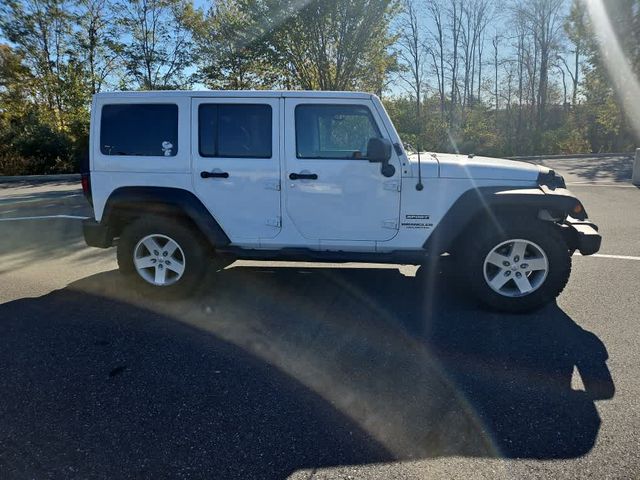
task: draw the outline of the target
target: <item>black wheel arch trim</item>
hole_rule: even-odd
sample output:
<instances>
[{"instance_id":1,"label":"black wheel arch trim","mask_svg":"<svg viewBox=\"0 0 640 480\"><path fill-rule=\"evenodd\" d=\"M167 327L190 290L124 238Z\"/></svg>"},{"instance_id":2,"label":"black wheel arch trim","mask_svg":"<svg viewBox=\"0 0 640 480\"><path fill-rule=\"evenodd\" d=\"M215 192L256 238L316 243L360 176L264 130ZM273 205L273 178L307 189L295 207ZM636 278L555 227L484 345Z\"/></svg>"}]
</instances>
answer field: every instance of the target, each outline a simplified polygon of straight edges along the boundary
<instances>
[{"instance_id":1,"label":"black wheel arch trim","mask_svg":"<svg viewBox=\"0 0 640 480\"><path fill-rule=\"evenodd\" d=\"M436 226L422 246L432 255L447 252L474 220L483 215L490 218L507 209L514 210L540 211L545 210L556 212L582 220L587 218L586 212L580 201L568 190L563 188L551 189L545 186L519 188L510 186L506 187L483 187L473 188L465 192L456 200Z\"/></svg>"},{"instance_id":2,"label":"black wheel arch trim","mask_svg":"<svg viewBox=\"0 0 640 480\"><path fill-rule=\"evenodd\" d=\"M118 236L124 223L130 219L149 214L154 214L166 216L185 216L190 219L213 246L227 246L230 242L229 238L210 212L198 198L190 191L173 187L129 186L117 188L108 197L100 224L108 226L115 236Z\"/></svg>"}]
</instances>

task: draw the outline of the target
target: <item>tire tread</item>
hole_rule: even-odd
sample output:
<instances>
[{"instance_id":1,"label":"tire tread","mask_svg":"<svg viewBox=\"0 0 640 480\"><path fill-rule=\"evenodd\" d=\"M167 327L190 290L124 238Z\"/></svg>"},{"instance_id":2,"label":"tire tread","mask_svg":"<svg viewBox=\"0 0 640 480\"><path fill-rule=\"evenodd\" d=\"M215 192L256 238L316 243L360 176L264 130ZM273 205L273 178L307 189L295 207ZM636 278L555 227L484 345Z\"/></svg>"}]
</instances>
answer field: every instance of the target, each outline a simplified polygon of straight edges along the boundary
<instances>
[{"instance_id":1,"label":"tire tread","mask_svg":"<svg viewBox=\"0 0 640 480\"><path fill-rule=\"evenodd\" d=\"M120 237L117 248L117 262L120 272L131 281L132 286L145 295L152 296L157 295L167 298L176 298L190 295L198 283L204 276L207 270L210 250L203 240L202 235L187 222L178 219L159 216L146 216L136 220L124 228ZM138 275L133 264L133 250L139 238L152 233L165 234L178 242L190 257L184 277L174 284L164 287L159 287L149 284Z\"/></svg>"},{"instance_id":2,"label":"tire tread","mask_svg":"<svg viewBox=\"0 0 640 480\"><path fill-rule=\"evenodd\" d=\"M567 285L571 273L572 263L568 248L563 237L554 225L543 221L525 221L519 217L502 218L503 234L494 228L487 228L475 227L480 231L476 234L468 237L465 259L469 264L472 273L468 278L468 283L472 292L480 303L497 310L513 313L526 312L538 309L558 297ZM529 295L512 298L502 296L491 289L486 283L483 270L484 266L484 259L491 245L496 245L502 241L513 238L527 238L542 247L549 260L549 271L544 283L534 292Z\"/></svg>"}]
</instances>

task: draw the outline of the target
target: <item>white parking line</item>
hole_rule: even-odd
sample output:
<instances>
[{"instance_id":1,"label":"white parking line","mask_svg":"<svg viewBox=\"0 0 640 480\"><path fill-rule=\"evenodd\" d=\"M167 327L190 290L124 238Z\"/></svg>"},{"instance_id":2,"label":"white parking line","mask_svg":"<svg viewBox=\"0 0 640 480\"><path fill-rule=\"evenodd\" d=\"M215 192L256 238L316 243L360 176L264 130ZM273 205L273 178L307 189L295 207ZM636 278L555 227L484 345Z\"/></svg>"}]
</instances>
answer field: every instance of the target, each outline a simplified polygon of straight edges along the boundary
<instances>
[{"instance_id":1,"label":"white parking line","mask_svg":"<svg viewBox=\"0 0 640 480\"><path fill-rule=\"evenodd\" d=\"M68 219L83 220L89 218L85 216L65 215L61 214L59 215L33 216L29 217L18 217L0 218L0 222L3 221L23 221L29 220L52 219Z\"/></svg>"},{"instance_id":2,"label":"white parking line","mask_svg":"<svg viewBox=\"0 0 640 480\"><path fill-rule=\"evenodd\" d=\"M640 257L636 256L615 255L605 254L595 254L590 256L593 256L591 257L608 258L612 259L631 260L640 261Z\"/></svg>"},{"instance_id":3,"label":"white parking line","mask_svg":"<svg viewBox=\"0 0 640 480\"><path fill-rule=\"evenodd\" d=\"M594 182L568 182L566 185L569 187L599 187L620 188L639 188L631 184L608 183Z\"/></svg>"},{"instance_id":4,"label":"white parking line","mask_svg":"<svg viewBox=\"0 0 640 480\"><path fill-rule=\"evenodd\" d=\"M34 203L67 199L84 195L81 193L72 193L74 194L54 195L42 197L32 196L20 196L8 197L0 199L0 204L14 204Z\"/></svg>"}]
</instances>

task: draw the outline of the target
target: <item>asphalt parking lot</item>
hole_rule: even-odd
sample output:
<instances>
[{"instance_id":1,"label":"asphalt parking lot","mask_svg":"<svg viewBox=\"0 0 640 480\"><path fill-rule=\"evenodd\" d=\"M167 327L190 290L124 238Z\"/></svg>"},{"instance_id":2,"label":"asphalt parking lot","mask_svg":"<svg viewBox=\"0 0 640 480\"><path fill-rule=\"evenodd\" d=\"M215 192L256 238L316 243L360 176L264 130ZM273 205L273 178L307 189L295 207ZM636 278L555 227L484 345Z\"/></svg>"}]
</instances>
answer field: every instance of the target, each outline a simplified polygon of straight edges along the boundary
<instances>
[{"instance_id":1,"label":"asphalt parking lot","mask_svg":"<svg viewBox=\"0 0 640 480\"><path fill-rule=\"evenodd\" d=\"M445 258L422 290L417 287L412 266L239 263L209 276L196 298L177 302L150 301L130 291L116 272L114 251L87 248L81 237L79 218L91 213L75 182L0 184L0 479L198 478L215 479L634 478L640 476L640 332L640 190L632 185L630 158L550 160L542 162L561 171L603 233L603 246L597 257L574 256L572 278L557 303L530 315L504 315L481 310L461 292Z\"/></svg>"}]
</instances>

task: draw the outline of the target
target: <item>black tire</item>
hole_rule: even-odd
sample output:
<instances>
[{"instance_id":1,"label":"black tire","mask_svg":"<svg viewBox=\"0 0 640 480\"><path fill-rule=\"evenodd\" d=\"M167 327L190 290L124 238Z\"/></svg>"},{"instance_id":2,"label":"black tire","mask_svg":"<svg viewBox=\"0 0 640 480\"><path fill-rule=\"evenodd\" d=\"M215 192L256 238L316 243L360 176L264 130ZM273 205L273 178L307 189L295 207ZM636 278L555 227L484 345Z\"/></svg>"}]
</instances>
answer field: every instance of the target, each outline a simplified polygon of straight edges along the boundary
<instances>
[{"instance_id":1,"label":"black tire","mask_svg":"<svg viewBox=\"0 0 640 480\"><path fill-rule=\"evenodd\" d=\"M463 250L464 254L458 260L463 261L468 272L467 282L471 291L480 303L495 310L516 313L536 310L555 300L567 284L571 271L571 257L567 244L555 224L543 221L526 221L515 217L501 220L502 231L486 227L486 225L476 225L474 234L470 236ZM547 255L548 265L547 274L539 287L530 293L515 297L511 297L500 294L490 287L485 278L485 258L497 246L504 242L515 239L522 239L535 243Z\"/></svg>"},{"instance_id":2,"label":"black tire","mask_svg":"<svg viewBox=\"0 0 640 480\"><path fill-rule=\"evenodd\" d=\"M162 217L151 216L138 219L125 227L118 242L117 251L117 260L120 272L127 278L138 291L146 295L173 298L185 297L194 293L212 262L212 250L206 243L198 231L185 221ZM140 275L134 265L134 250L139 241L150 235L160 235L168 237L176 242L180 248L179 256L184 262L184 270L181 277L173 283L161 286L151 284Z\"/></svg>"}]
</instances>

